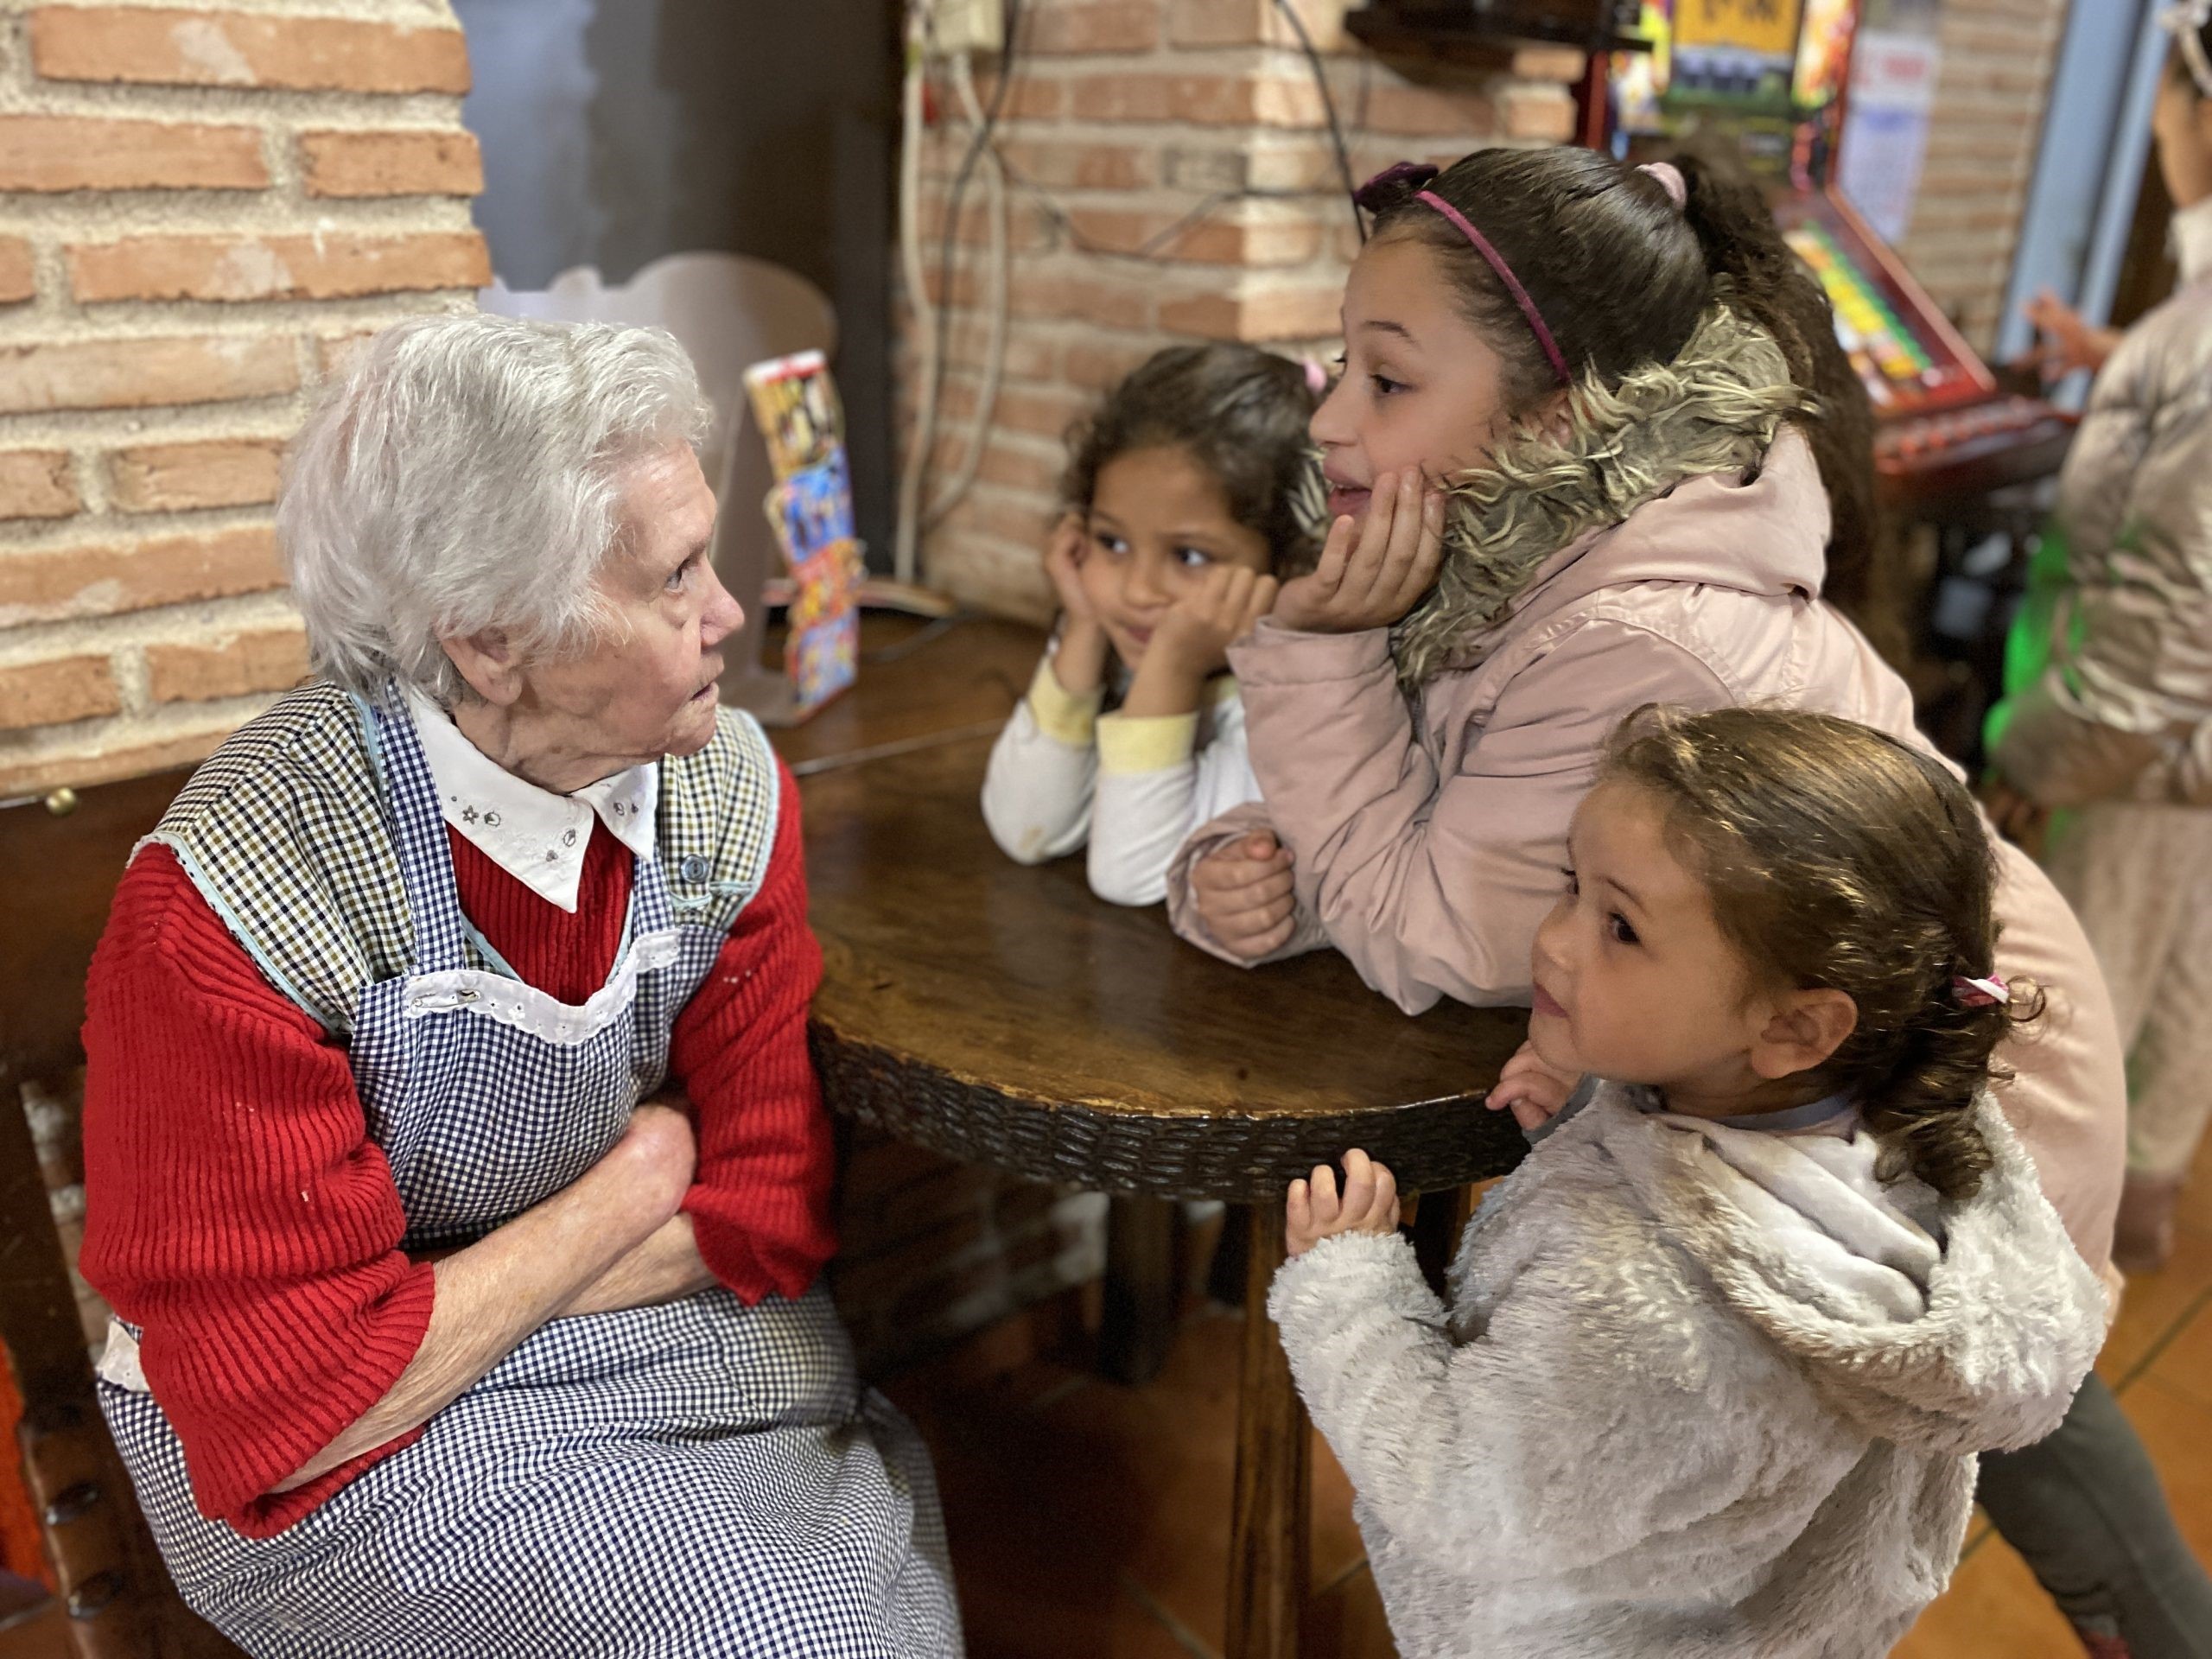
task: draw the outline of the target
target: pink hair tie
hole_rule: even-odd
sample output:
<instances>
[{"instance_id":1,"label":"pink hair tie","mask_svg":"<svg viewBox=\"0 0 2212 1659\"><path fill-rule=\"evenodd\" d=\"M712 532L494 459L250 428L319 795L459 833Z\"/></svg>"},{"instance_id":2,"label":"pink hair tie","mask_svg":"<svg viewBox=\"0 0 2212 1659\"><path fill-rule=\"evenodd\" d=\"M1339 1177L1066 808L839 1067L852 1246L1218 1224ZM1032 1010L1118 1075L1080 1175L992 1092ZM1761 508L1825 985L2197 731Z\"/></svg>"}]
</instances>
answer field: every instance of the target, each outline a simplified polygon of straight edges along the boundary
<instances>
[{"instance_id":1,"label":"pink hair tie","mask_svg":"<svg viewBox=\"0 0 2212 1659\"><path fill-rule=\"evenodd\" d=\"M1514 299L1548 359L1560 385L1572 385L1573 378L1565 359L1535 302L1499 253L1465 216L1435 193L1423 189L1414 198L1431 206L1459 229L1488 264Z\"/></svg>"},{"instance_id":2,"label":"pink hair tie","mask_svg":"<svg viewBox=\"0 0 2212 1659\"><path fill-rule=\"evenodd\" d=\"M1319 361L1307 356L1302 361L1305 380L1309 391L1318 397L1325 395L1328 388L1328 377L1325 370Z\"/></svg>"},{"instance_id":3,"label":"pink hair tie","mask_svg":"<svg viewBox=\"0 0 2212 1659\"><path fill-rule=\"evenodd\" d=\"M2001 977L1993 974L1985 978L1957 976L1951 981L1951 993L1955 1001L1968 1007L1980 1007L2002 1005L2010 1002L2010 995L2006 982Z\"/></svg>"},{"instance_id":4,"label":"pink hair tie","mask_svg":"<svg viewBox=\"0 0 2212 1659\"><path fill-rule=\"evenodd\" d=\"M1665 192L1677 211L1684 209L1687 199L1687 185L1683 175L1675 166L1669 162L1661 162L1641 165L1637 170L1655 180Z\"/></svg>"}]
</instances>

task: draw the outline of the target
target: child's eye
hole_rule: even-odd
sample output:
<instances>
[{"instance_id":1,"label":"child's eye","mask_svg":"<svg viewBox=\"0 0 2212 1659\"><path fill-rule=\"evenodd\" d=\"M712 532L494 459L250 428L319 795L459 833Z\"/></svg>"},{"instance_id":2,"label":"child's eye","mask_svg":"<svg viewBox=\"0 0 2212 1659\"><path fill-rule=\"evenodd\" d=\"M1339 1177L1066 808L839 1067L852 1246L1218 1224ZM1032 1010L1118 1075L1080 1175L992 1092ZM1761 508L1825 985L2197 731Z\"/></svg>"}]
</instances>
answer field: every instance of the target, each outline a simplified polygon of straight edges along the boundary
<instances>
[{"instance_id":1,"label":"child's eye","mask_svg":"<svg viewBox=\"0 0 2212 1659\"><path fill-rule=\"evenodd\" d=\"M1579 879L1575 869L1570 867L1562 867L1560 873L1564 881L1567 893L1572 896L1579 896Z\"/></svg>"},{"instance_id":2,"label":"child's eye","mask_svg":"<svg viewBox=\"0 0 2212 1659\"><path fill-rule=\"evenodd\" d=\"M1201 549L1189 547L1178 548L1174 556L1178 563L1187 569L1201 569L1211 563L1211 556Z\"/></svg>"},{"instance_id":3,"label":"child's eye","mask_svg":"<svg viewBox=\"0 0 2212 1659\"><path fill-rule=\"evenodd\" d=\"M1371 373L1369 378L1377 397L1387 397L1405 389L1405 383L1396 381L1379 373Z\"/></svg>"},{"instance_id":4,"label":"child's eye","mask_svg":"<svg viewBox=\"0 0 2212 1659\"><path fill-rule=\"evenodd\" d=\"M1348 354L1339 352L1332 360L1333 367L1341 373L1348 367Z\"/></svg>"},{"instance_id":5,"label":"child's eye","mask_svg":"<svg viewBox=\"0 0 2212 1659\"><path fill-rule=\"evenodd\" d=\"M1624 944L1634 944L1639 943L1639 937L1634 928L1621 913L1616 912L1609 913L1607 919L1608 931L1615 940Z\"/></svg>"},{"instance_id":6,"label":"child's eye","mask_svg":"<svg viewBox=\"0 0 2212 1659\"><path fill-rule=\"evenodd\" d=\"M1127 543L1119 537L1103 531L1094 533L1093 541L1101 551L1114 556L1119 556L1127 552Z\"/></svg>"}]
</instances>

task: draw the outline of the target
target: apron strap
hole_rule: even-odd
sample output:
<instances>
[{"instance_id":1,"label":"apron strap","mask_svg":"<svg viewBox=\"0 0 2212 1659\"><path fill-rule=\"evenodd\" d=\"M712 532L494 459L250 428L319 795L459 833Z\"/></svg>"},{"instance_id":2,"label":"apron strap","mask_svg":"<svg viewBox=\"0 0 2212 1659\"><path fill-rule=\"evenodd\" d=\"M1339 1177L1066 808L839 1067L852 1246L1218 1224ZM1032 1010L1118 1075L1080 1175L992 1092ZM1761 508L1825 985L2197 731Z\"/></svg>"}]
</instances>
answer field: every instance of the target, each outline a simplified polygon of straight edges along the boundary
<instances>
[{"instance_id":1,"label":"apron strap","mask_svg":"<svg viewBox=\"0 0 2212 1659\"><path fill-rule=\"evenodd\" d=\"M394 842L415 933L410 972L419 974L468 967L468 925L461 905L436 789L410 714L395 681L388 681L372 709L378 738L376 752Z\"/></svg>"}]
</instances>

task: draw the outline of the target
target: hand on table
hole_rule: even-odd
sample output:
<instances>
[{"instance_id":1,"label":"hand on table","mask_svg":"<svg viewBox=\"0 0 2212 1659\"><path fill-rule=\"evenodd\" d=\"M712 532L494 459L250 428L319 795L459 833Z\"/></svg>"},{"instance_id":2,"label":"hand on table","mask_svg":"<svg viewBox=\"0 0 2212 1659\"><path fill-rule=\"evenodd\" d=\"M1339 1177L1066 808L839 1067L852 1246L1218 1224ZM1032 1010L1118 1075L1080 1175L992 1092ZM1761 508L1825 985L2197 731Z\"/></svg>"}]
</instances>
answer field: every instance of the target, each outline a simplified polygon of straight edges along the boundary
<instances>
[{"instance_id":1,"label":"hand on table","mask_svg":"<svg viewBox=\"0 0 2212 1659\"><path fill-rule=\"evenodd\" d=\"M1288 1255L1300 1256L1322 1238L1351 1231L1384 1236L1396 1230L1401 1214L1394 1177L1387 1166L1372 1161L1361 1149L1348 1150L1343 1160L1344 1176L1340 1196L1333 1170L1317 1165L1309 1179L1292 1181L1287 1192L1286 1245Z\"/></svg>"},{"instance_id":2,"label":"hand on table","mask_svg":"<svg viewBox=\"0 0 2212 1659\"><path fill-rule=\"evenodd\" d=\"M1190 869L1193 901L1210 933L1225 950L1248 963L1266 956L1288 942L1295 925L1292 855L1270 832L1259 830L1201 857Z\"/></svg>"},{"instance_id":3,"label":"hand on table","mask_svg":"<svg viewBox=\"0 0 2212 1659\"><path fill-rule=\"evenodd\" d=\"M1315 571L1284 583L1273 614L1286 627L1313 632L1351 632L1391 626L1406 616L1433 582L1442 561L1443 496L1426 488L1418 468L1382 474L1375 484L1363 522L1341 516L1332 524Z\"/></svg>"},{"instance_id":4,"label":"hand on table","mask_svg":"<svg viewBox=\"0 0 2212 1659\"><path fill-rule=\"evenodd\" d=\"M1564 1073L1547 1065L1537 1054L1532 1043L1524 1042L1503 1068L1498 1081L1484 1101L1490 1110L1510 1109L1516 1123L1525 1132L1534 1132L1558 1114L1582 1082L1580 1075Z\"/></svg>"}]
</instances>

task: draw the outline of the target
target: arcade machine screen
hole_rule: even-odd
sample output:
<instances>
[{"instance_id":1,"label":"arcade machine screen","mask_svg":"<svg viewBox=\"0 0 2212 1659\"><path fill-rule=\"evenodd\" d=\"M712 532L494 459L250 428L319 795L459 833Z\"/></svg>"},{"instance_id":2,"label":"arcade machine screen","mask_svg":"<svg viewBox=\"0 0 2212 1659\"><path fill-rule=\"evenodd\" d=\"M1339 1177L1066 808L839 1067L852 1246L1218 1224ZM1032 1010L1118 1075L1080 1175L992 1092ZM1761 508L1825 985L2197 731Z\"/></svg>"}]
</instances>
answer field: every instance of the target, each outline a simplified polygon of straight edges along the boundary
<instances>
[{"instance_id":1,"label":"arcade machine screen","mask_svg":"<svg viewBox=\"0 0 2212 1659\"><path fill-rule=\"evenodd\" d=\"M2057 466L2072 424L2042 400L2001 396L1993 377L1888 246L1830 186L1859 10L1858 0L1644 0L1642 30L1654 48L1647 56L1617 55L1607 79L1613 148L1622 155L1662 148L1667 140L1714 128L1731 137L1769 188L1784 236L1820 280L1834 307L1839 336L1867 389L1878 422L1877 464L1894 493L1928 495L2043 476Z\"/></svg>"}]
</instances>

